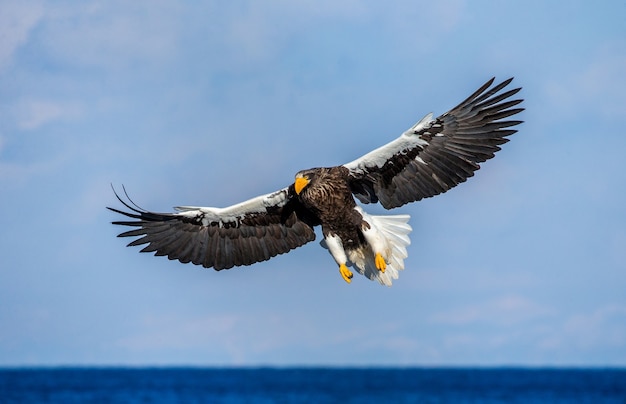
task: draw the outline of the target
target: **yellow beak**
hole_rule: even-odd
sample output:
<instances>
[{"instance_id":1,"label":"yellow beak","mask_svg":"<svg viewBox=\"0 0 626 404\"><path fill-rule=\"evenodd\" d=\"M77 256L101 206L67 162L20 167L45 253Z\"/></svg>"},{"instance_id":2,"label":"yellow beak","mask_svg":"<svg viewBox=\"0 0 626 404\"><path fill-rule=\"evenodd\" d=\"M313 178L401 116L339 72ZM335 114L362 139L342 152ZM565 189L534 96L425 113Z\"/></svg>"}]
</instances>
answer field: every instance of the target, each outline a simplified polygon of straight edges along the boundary
<instances>
[{"instance_id":1,"label":"yellow beak","mask_svg":"<svg viewBox=\"0 0 626 404\"><path fill-rule=\"evenodd\" d=\"M308 185L310 181L305 177L297 177L294 184L296 194L298 194L299 195L306 185Z\"/></svg>"}]
</instances>

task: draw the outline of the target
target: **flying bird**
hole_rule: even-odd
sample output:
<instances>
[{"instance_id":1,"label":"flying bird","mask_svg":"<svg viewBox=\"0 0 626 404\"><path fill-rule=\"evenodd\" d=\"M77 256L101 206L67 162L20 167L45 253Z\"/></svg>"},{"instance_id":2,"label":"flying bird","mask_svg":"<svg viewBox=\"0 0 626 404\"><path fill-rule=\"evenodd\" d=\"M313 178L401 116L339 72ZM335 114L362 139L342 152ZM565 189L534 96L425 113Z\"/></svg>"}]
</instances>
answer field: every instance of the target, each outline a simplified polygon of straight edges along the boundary
<instances>
[{"instance_id":1,"label":"flying bird","mask_svg":"<svg viewBox=\"0 0 626 404\"><path fill-rule=\"evenodd\" d=\"M517 106L524 100L511 98L522 88L506 89L512 78L493 86L493 78L455 107L435 119L431 112L394 140L349 163L337 166L306 169L297 173L293 183L283 189L224 208L185 206L174 207L174 213L156 213L139 208L126 194L127 202L114 190L116 197L129 211L107 208L129 218L112 224L132 227L118 237L138 237L127 246L147 245L140 252L152 252L156 255L217 270L253 264L290 251L315 239L314 227L321 226L323 237L321 244L333 257L344 280L350 284L353 276L351 268L383 285L391 286L404 266L411 229L408 215L369 215L354 199L364 204L379 203L386 209L391 209L445 192L474 175L480 164L491 158L516 130L512 128L523 121L506 119L524 110Z\"/></svg>"}]
</instances>

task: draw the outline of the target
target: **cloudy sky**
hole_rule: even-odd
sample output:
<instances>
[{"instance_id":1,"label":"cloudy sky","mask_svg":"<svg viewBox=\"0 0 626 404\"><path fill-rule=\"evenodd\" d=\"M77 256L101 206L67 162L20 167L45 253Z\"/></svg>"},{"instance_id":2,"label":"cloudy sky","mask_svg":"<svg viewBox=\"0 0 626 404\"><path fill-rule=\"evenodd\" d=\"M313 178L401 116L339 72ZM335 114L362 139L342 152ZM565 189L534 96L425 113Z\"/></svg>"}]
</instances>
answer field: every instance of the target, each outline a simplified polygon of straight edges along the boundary
<instances>
[{"instance_id":1,"label":"cloudy sky","mask_svg":"<svg viewBox=\"0 0 626 404\"><path fill-rule=\"evenodd\" d=\"M626 4L622 1L593 2L397 1L232 1L228 2L118 1L0 1L0 365L116 364L127 365L532 365L626 366L626 74ZM356 275L349 286L341 278L330 255L315 242L265 263L219 273L127 249L110 222L118 218L104 206L119 206L109 186L124 184L135 201L150 210L169 211L175 205L225 206L287 186L299 169L347 162L391 140L430 111L441 115L494 75L501 80L513 75L526 102L519 133L470 180L443 195L395 210L410 214L414 231L405 270L390 289Z\"/></svg>"}]
</instances>

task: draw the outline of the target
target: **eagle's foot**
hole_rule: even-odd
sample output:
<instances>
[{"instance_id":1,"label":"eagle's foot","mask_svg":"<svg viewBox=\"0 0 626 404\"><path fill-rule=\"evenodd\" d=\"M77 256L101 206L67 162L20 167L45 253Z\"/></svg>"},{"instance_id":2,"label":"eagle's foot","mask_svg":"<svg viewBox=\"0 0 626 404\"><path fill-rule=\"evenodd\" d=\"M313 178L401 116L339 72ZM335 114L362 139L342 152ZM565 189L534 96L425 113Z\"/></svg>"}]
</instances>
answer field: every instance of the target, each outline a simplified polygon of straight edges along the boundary
<instances>
[{"instance_id":1,"label":"eagle's foot","mask_svg":"<svg viewBox=\"0 0 626 404\"><path fill-rule=\"evenodd\" d=\"M345 264L341 264L339 268L339 271L344 280L348 283L351 283L351 280L353 276L353 274L348 268Z\"/></svg>"},{"instance_id":2,"label":"eagle's foot","mask_svg":"<svg viewBox=\"0 0 626 404\"><path fill-rule=\"evenodd\" d=\"M376 253L375 258L375 262L376 268L380 271L384 273L386 269L387 264L386 264L385 260L380 253Z\"/></svg>"}]
</instances>

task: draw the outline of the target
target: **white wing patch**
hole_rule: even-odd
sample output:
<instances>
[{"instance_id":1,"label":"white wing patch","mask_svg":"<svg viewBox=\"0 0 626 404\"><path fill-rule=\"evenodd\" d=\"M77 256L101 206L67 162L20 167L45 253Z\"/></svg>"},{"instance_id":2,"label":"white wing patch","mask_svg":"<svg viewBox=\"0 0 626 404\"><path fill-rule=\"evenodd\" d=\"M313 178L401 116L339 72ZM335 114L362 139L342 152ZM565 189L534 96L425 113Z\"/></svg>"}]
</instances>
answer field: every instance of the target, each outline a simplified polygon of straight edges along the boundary
<instances>
[{"instance_id":1,"label":"white wing patch","mask_svg":"<svg viewBox=\"0 0 626 404\"><path fill-rule=\"evenodd\" d=\"M266 213L268 208L275 207L279 208L285 205L288 200L288 188L284 188L278 191L264 195L259 196L225 208L209 207L181 206L174 207L175 210L179 212L179 215L192 218L202 216L202 224L206 226L216 222L222 225L226 222L237 222L246 215L258 213Z\"/></svg>"},{"instance_id":2,"label":"white wing patch","mask_svg":"<svg viewBox=\"0 0 626 404\"><path fill-rule=\"evenodd\" d=\"M387 161L391 159L394 155L402 153L404 151L412 149L417 146L426 147L429 143L416 135L431 125L433 121L433 112L427 115L396 139L349 163L343 165L352 172L359 173L367 172L367 168L376 166L381 169ZM426 164L419 156L414 159L422 164Z\"/></svg>"}]
</instances>

